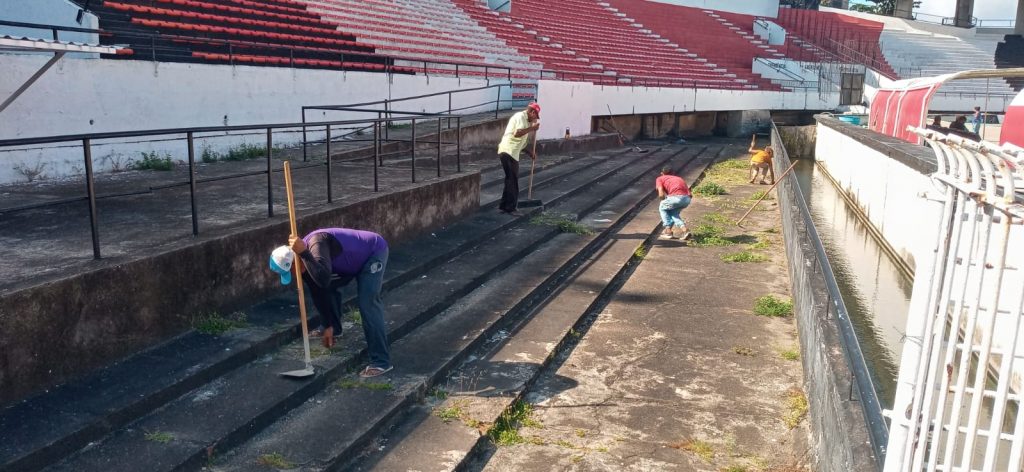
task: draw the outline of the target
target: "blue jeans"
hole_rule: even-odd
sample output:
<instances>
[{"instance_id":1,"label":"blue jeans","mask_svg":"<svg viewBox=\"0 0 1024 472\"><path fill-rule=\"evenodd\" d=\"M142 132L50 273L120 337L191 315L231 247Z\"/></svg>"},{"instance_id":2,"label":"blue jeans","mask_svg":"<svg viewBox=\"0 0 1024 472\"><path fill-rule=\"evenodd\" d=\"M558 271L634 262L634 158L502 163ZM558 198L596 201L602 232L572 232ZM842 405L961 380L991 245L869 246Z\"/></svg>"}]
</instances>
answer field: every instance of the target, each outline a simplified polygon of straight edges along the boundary
<instances>
[{"instance_id":1,"label":"blue jeans","mask_svg":"<svg viewBox=\"0 0 1024 472\"><path fill-rule=\"evenodd\" d=\"M680 216L681 211L691 204L692 196L668 196L659 204L659 209L664 227L667 228L674 226L685 227L685 222Z\"/></svg>"},{"instance_id":2,"label":"blue jeans","mask_svg":"<svg viewBox=\"0 0 1024 472\"><path fill-rule=\"evenodd\" d=\"M358 302L370 365L374 367L387 368L391 366L387 336L387 327L384 320L381 293L384 272L389 254L389 249L385 248L371 255L355 278L357 283ZM352 277L335 277L328 288L322 289L314 283L308 274L304 272L303 278L307 285L314 303L322 318L321 322L323 327L332 327L335 336L340 336L342 332L340 316L342 311L342 294L341 289L351 281Z\"/></svg>"},{"instance_id":3,"label":"blue jeans","mask_svg":"<svg viewBox=\"0 0 1024 472\"><path fill-rule=\"evenodd\" d=\"M388 248L384 248L370 256L359 273L356 277L358 288L358 301L369 359L371 367L387 368L391 366L387 334L387 327L384 320L381 294L383 277L389 254Z\"/></svg>"}]
</instances>

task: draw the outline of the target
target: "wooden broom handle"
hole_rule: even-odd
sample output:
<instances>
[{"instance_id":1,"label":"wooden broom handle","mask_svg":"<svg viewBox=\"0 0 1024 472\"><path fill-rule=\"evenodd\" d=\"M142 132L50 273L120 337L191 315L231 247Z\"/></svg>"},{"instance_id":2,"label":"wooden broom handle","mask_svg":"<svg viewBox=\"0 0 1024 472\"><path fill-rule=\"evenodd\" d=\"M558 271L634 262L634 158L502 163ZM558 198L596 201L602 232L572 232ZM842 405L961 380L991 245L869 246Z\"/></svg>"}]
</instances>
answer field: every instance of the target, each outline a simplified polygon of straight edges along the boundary
<instances>
[{"instance_id":1,"label":"wooden broom handle","mask_svg":"<svg viewBox=\"0 0 1024 472\"><path fill-rule=\"evenodd\" d=\"M301 325L304 337L308 335L307 321L304 292L302 277L301 258L295 253L293 265L299 301ZM296 220L295 212L293 188L290 169L290 162L285 160L283 173L285 180L291 235L295 237L299 237Z\"/></svg>"}]
</instances>

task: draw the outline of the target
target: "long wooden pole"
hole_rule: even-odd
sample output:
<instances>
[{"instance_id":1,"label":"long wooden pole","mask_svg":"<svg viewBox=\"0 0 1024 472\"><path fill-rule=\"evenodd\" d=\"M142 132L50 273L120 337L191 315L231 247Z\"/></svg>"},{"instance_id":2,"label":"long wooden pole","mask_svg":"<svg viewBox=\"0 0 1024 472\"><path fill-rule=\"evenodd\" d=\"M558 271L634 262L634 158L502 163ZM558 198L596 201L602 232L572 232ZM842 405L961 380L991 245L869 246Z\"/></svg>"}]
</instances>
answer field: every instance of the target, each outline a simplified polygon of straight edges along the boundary
<instances>
[{"instance_id":1,"label":"long wooden pole","mask_svg":"<svg viewBox=\"0 0 1024 472\"><path fill-rule=\"evenodd\" d=\"M794 168L798 161L794 160L787 170L778 178L775 181L753 205L747 211L736 223L737 226L741 226L742 221L752 212L757 205L769 195L770 191L774 189L789 172Z\"/></svg>"},{"instance_id":2,"label":"long wooden pole","mask_svg":"<svg viewBox=\"0 0 1024 472\"><path fill-rule=\"evenodd\" d=\"M301 258L296 254L293 261L294 277L296 282L300 312L301 326L303 337L305 360L306 368L311 368L311 361L304 291L302 276ZM285 179L291 236L296 237L300 237L298 233L295 212L293 188L290 169L290 162L285 160L283 173Z\"/></svg>"}]
</instances>

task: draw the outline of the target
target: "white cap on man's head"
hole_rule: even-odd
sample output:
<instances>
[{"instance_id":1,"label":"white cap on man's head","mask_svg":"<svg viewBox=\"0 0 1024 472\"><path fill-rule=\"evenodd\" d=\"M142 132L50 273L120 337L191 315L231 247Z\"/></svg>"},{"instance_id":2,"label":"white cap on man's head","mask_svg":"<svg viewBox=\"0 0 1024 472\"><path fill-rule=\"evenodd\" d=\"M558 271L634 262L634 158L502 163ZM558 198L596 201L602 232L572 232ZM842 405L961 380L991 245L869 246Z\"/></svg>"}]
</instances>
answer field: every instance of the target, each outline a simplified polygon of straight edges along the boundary
<instances>
[{"instance_id":1,"label":"white cap on man's head","mask_svg":"<svg viewBox=\"0 0 1024 472\"><path fill-rule=\"evenodd\" d=\"M294 254L289 246L279 246L272 253L269 260L269 268L280 276L282 285L286 285L290 284L292 277L291 269L294 259Z\"/></svg>"}]
</instances>

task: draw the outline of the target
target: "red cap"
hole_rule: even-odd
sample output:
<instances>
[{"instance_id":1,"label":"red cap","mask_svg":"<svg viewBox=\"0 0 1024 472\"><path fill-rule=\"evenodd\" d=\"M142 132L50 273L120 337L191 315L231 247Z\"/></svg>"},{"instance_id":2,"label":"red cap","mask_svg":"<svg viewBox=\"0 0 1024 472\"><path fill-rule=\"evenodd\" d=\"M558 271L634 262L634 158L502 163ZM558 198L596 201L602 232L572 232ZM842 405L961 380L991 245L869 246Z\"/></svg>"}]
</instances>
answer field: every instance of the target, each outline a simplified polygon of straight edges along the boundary
<instances>
[{"instance_id":1,"label":"red cap","mask_svg":"<svg viewBox=\"0 0 1024 472\"><path fill-rule=\"evenodd\" d=\"M539 117L540 113L540 108L539 104L535 103L530 103L527 107L532 109L536 112L538 117Z\"/></svg>"}]
</instances>

